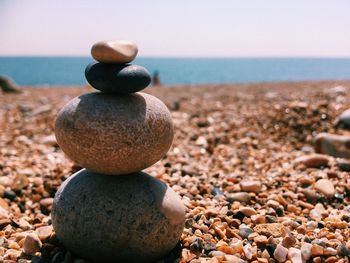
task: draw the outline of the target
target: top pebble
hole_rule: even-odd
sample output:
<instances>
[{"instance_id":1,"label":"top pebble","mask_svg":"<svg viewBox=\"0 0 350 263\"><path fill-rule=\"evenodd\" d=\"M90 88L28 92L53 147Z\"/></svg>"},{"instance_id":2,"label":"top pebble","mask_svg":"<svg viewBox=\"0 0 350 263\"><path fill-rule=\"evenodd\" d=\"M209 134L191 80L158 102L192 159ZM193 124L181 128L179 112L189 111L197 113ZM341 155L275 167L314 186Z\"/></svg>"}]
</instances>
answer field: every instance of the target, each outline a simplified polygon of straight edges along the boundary
<instances>
[{"instance_id":1,"label":"top pebble","mask_svg":"<svg viewBox=\"0 0 350 263\"><path fill-rule=\"evenodd\" d=\"M92 46L91 53L92 57L96 60L103 63L128 63L135 59L138 52L138 48L135 43L127 40L116 40L112 41L104 41L98 42Z\"/></svg>"}]
</instances>

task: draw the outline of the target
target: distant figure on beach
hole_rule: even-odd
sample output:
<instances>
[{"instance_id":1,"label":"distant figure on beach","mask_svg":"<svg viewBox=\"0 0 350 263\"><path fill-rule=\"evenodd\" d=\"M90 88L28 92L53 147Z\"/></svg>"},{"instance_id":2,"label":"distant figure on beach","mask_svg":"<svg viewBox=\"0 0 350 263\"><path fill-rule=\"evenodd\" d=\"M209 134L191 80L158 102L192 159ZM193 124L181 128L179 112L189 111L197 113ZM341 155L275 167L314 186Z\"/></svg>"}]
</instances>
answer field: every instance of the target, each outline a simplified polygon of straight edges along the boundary
<instances>
[{"instance_id":1,"label":"distant figure on beach","mask_svg":"<svg viewBox=\"0 0 350 263\"><path fill-rule=\"evenodd\" d=\"M0 89L5 93L20 93L20 91L14 83L8 78L4 76L0 76Z\"/></svg>"},{"instance_id":2,"label":"distant figure on beach","mask_svg":"<svg viewBox=\"0 0 350 263\"><path fill-rule=\"evenodd\" d=\"M160 73L156 70L157 71L154 71L152 78L152 84L153 86L157 86L161 85L159 74Z\"/></svg>"}]
</instances>

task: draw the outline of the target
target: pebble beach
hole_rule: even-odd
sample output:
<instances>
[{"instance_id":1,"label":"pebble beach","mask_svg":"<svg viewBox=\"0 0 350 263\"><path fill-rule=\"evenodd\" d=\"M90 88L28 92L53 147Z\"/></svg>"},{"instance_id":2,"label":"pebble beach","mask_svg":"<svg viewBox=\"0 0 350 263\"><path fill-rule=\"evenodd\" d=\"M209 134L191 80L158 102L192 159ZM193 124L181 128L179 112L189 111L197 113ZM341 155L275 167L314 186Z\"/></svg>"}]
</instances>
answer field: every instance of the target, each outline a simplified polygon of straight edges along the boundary
<instances>
[{"instance_id":1,"label":"pebble beach","mask_svg":"<svg viewBox=\"0 0 350 263\"><path fill-rule=\"evenodd\" d=\"M260 263L285 262L299 263L304 262L349 262L350 252L349 230L350 222L350 161L326 155L315 154L313 140L318 134L326 132L331 134L346 135L348 131L335 128L335 122L339 115L350 107L350 81L311 81L307 82L289 82L162 87L151 87L144 90L162 100L170 109L174 125L175 137L171 148L165 157L144 171L170 186L181 198L186 208L186 223L179 244L168 256L158 262L198 263L203 262L256 262ZM65 249L54 233L50 215L53 198L58 188L68 177L82 168L73 164L63 153L57 144L54 134L54 121L58 111L71 99L81 94L94 91L89 87L22 87L22 94L0 94L0 262L71 262L78 263L89 262Z\"/></svg>"}]
</instances>

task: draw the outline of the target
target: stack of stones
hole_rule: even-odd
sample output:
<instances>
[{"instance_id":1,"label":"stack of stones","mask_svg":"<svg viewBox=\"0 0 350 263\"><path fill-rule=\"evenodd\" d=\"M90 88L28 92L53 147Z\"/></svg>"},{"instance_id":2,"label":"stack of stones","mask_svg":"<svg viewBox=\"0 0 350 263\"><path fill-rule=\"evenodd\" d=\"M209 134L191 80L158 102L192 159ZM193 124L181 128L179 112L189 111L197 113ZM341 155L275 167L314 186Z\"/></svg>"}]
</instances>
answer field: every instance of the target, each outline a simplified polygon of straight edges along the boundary
<instances>
[{"instance_id":1,"label":"stack of stones","mask_svg":"<svg viewBox=\"0 0 350 263\"><path fill-rule=\"evenodd\" d=\"M170 112L160 100L150 95L139 92L150 84L150 76L147 70L140 66L127 64L135 58L138 50L134 43L127 41L105 41L94 44L91 52L94 59L98 61L88 65L85 72L87 81L95 88L101 91L85 94L69 101L58 114L55 125L55 132L58 143L63 151L78 165L85 168L68 178L57 191L52 208L52 221L57 237L69 250L82 257L95 262L152 262L165 256L176 246L183 230L185 218L185 208L179 196L164 183L141 171L161 159L170 148L173 138L173 126Z\"/></svg>"}]
</instances>

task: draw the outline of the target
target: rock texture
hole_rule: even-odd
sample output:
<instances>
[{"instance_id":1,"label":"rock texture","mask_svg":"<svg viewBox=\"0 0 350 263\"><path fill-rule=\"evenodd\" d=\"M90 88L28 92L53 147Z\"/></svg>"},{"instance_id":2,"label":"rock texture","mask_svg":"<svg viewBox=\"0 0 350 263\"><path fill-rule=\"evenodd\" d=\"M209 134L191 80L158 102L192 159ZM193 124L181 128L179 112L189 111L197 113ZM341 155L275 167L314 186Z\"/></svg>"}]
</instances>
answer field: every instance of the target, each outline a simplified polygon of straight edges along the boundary
<instances>
[{"instance_id":1,"label":"rock texture","mask_svg":"<svg viewBox=\"0 0 350 263\"><path fill-rule=\"evenodd\" d=\"M23 249L24 253L30 255L34 254L40 250L42 246L42 243L38 236L34 233L30 233L24 238Z\"/></svg>"},{"instance_id":2,"label":"rock texture","mask_svg":"<svg viewBox=\"0 0 350 263\"><path fill-rule=\"evenodd\" d=\"M83 95L75 98L68 103L59 113L56 120L55 131L58 144L67 155L78 165L99 173L118 175L136 172L150 166L162 158L171 146L173 135L173 127L171 115L166 106L157 98L148 94L140 93L121 96L111 96L98 92Z\"/></svg>"},{"instance_id":3,"label":"rock texture","mask_svg":"<svg viewBox=\"0 0 350 263\"><path fill-rule=\"evenodd\" d=\"M0 89L5 93L19 93L21 92L15 84L8 78L4 76L0 76Z\"/></svg>"},{"instance_id":4,"label":"rock texture","mask_svg":"<svg viewBox=\"0 0 350 263\"><path fill-rule=\"evenodd\" d=\"M350 130L350 109L347 109L340 115L336 121L336 127L338 128L347 129L345 130Z\"/></svg>"},{"instance_id":5,"label":"rock texture","mask_svg":"<svg viewBox=\"0 0 350 263\"><path fill-rule=\"evenodd\" d=\"M295 159L294 163L298 164L302 164L306 166L308 168L317 168L324 167L328 166L329 161L327 156L326 155L318 154L310 154L312 155L307 155L299 157L296 159Z\"/></svg>"},{"instance_id":6,"label":"rock texture","mask_svg":"<svg viewBox=\"0 0 350 263\"><path fill-rule=\"evenodd\" d=\"M278 244L273 254L274 258L279 262L285 262L286 260L286 258L288 254L288 249L279 244Z\"/></svg>"},{"instance_id":7,"label":"rock texture","mask_svg":"<svg viewBox=\"0 0 350 263\"><path fill-rule=\"evenodd\" d=\"M261 182L257 181L242 181L240 185L242 191L249 192L259 193L261 189Z\"/></svg>"},{"instance_id":8,"label":"rock texture","mask_svg":"<svg viewBox=\"0 0 350 263\"><path fill-rule=\"evenodd\" d=\"M124 176L112 176L93 173L84 169L67 179L58 190L54 200L52 211L52 222L58 238L72 251L77 254L98 262L146 262L152 262L170 252L176 245L184 228L185 216L185 209L178 195L164 183L144 173L140 172Z\"/></svg>"},{"instance_id":9,"label":"rock texture","mask_svg":"<svg viewBox=\"0 0 350 263\"><path fill-rule=\"evenodd\" d=\"M135 43L125 40L116 40L112 41L103 41L95 43L92 47L91 52L92 57L96 60L100 62L107 63L127 63L133 61L136 56L138 52L138 48Z\"/></svg>"},{"instance_id":10,"label":"rock texture","mask_svg":"<svg viewBox=\"0 0 350 263\"><path fill-rule=\"evenodd\" d=\"M330 155L335 157L346 158L350 158L350 136L346 135L340 135L325 133L319 133L315 138L314 143L315 151L319 153Z\"/></svg>"},{"instance_id":11,"label":"rock texture","mask_svg":"<svg viewBox=\"0 0 350 263\"><path fill-rule=\"evenodd\" d=\"M151 77L148 71L143 67L137 65L121 64L90 63L86 68L85 72L85 76L87 80L94 88L107 93L120 94L125 94L132 93L140 91L145 88L149 85L151 81Z\"/></svg>"},{"instance_id":12,"label":"rock texture","mask_svg":"<svg viewBox=\"0 0 350 263\"><path fill-rule=\"evenodd\" d=\"M319 192L327 197L332 197L335 193L335 189L333 184L330 180L326 179L320 179L315 183L314 188Z\"/></svg>"}]
</instances>

